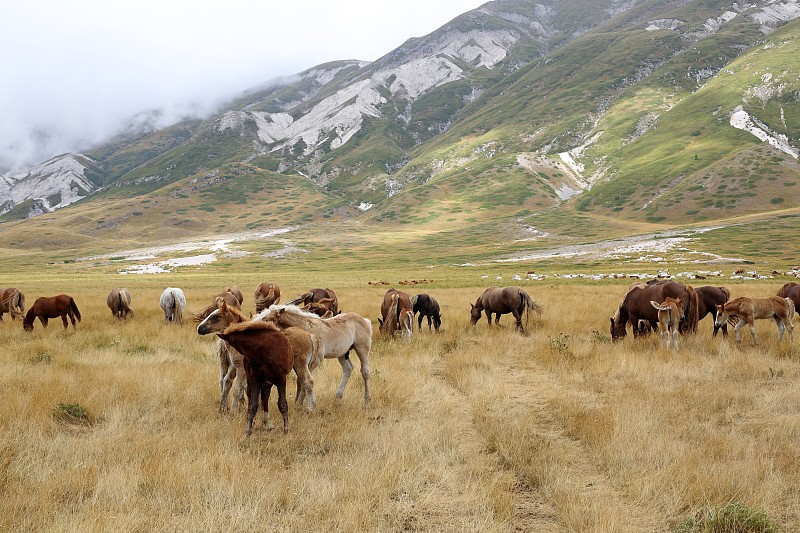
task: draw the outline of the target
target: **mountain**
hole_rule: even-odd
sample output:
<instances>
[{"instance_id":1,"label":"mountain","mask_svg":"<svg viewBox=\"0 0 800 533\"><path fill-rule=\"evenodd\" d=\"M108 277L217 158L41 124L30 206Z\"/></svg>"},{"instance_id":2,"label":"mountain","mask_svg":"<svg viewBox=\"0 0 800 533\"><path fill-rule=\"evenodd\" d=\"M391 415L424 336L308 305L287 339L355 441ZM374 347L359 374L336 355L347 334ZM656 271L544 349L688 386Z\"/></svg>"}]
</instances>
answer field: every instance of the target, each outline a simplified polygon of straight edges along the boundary
<instances>
[{"instance_id":1,"label":"mountain","mask_svg":"<svg viewBox=\"0 0 800 533\"><path fill-rule=\"evenodd\" d=\"M462 15L425 37L411 39L374 62L340 61L320 65L275 84L246 91L207 120L188 120L164 129L131 132L81 156L61 156L20 176L2 176L0 198L5 220L63 207L77 200L113 207L116 219L131 220L134 204L165 205L191 213L214 212L222 217L214 230L241 229L251 225L351 219L366 224L417 226L435 224L439 230L457 232L490 221L514 233L534 224L552 228L579 218L671 224L718 219L800 205L798 150L800 146L800 4L796 1L762 0L746 3L705 0L497 0ZM166 210L145 234L155 239L209 229ZM65 214L62 222L80 235L104 236L104 224ZM245 223L240 217L243 206L259 214ZM26 203L48 199L33 211Z\"/></svg>"}]
</instances>

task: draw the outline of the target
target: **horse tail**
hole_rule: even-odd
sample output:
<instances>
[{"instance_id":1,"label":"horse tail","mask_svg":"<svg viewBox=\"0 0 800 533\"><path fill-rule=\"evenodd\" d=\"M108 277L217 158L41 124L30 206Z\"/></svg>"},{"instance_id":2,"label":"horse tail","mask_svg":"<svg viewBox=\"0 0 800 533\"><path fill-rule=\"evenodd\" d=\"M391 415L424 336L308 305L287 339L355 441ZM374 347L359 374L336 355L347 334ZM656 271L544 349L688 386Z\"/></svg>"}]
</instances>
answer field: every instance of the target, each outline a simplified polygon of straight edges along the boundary
<instances>
[{"instance_id":1,"label":"horse tail","mask_svg":"<svg viewBox=\"0 0 800 533\"><path fill-rule=\"evenodd\" d=\"M391 336L396 332L399 318L398 313L398 304L399 296L396 294L391 294L391 303L384 319L382 328L382 332L390 336Z\"/></svg>"},{"instance_id":2,"label":"horse tail","mask_svg":"<svg viewBox=\"0 0 800 533\"><path fill-rule=\"evenodd\" d=\"M730 298L730 292L728 288L720 286L720 287L717 288L722 292L725 297L725 302L727 302Z\"/></svg>"},{"instance_id":3,"label":"horse tail","mask_svg":"<svg viewBox=\"0 0 800 533\"><path fill-rule=\"evenodd\" d=\"M795 310L795 305L792 299L788 297L784 298L787 302L788 309L787 310L787 318L790 323L793 319L795 314L796 308Z\"/></svg>"},{"instance_id":4,"label":"horse tail","mask_svg":"<svg viewBox=\"0 0 800 533\"><path fill-rule=\"evenodd\" d=\"M176 295L173 295L174 319L178 324L182 324L183 320L183 307L179 299Z\"/></svg>"},{"instance_id":5,"label":"horse tail","mask_svg":"<svg viewBox=\"0 0 800 533\"><path fill-rule=\"evenodd\" d=\"M687 284L687 290L689 293L689 304L687 308L688 331L693 333L697 331L699 319L699 303L697 294L693 287Z\"/></svg>"},{"instance_id":6,"label":"horse tail","mask_svg":"<svg viewBox=\"0 0 800 533\"><path fill-rule=\"evenodd\" d=\"M12 319L20 318L24 318L24 297L19 289L15 289L14 293L8 298L4 302L0 302L1 305L7 304L8 310L11 315Z\"/></svg>"},{"instance_id":7,"label":"horse tail","mask_svg":"<svg viewBox=\"0 0 800 533\"><path fill-rule=\"evenodd\" d=\"M412 309L416 306L418 299L418 295L415 295L411 297L411 301Z\"/></svg>"},{"instance_id":8,"label":"horse tail","mask_svg":"<svg viewBox=\"0 0 800 533\"><path fill-rule=\"evenodd\" d=\"M521 314L525 314L525 321L527 327L530 312L532 311L540 315L543 313L543 308L538 304L530 297L526 291L521 289L519 292L522 304Z\"/></svg>"},{"instance_id":9,"label":"horse tail","mask_svg":"<svg viewBox=\"0 0 800 533\"><path fill-rule=\"evenodd\" d=\"M70 303L69 301L70 309L74 314L76 318L80 323L81 319L81 315L75 302L73 298L71 296L70 299Z\"/></svg>"}]
</instances>

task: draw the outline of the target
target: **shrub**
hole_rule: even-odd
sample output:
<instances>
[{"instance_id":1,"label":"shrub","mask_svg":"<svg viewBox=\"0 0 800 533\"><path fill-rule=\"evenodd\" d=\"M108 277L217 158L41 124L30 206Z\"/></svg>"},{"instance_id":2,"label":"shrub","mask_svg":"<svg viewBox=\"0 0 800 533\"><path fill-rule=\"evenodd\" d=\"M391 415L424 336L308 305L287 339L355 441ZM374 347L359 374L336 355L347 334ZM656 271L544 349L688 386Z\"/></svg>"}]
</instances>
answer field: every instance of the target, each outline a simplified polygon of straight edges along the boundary
<instances>
[{"instance_id":1,"label":"shrub","mask_svg":"<svg viewBox=\"0 0 800 533\"><path fill-rule=\"evenodd\" d=\"M57 407L53 409L53 416L60 421L73 424L85 425L90 424L90 417L88 411L78 403L59 403Z\"/></svg>"},{"instance_id":2,"label":"shrub","mask_svg":"<svg viewBox=\"0 0 800 533\"><path fill-rule=\"evenodd\" d=\"M696 532L713 533L777 533L778 529L769 519L765 511L761 510L753 510L739 503L734 503L721 508L706 508L699 511L679 524L672 530L678 533L692 533Z\"/></svg>"}]
</instances>

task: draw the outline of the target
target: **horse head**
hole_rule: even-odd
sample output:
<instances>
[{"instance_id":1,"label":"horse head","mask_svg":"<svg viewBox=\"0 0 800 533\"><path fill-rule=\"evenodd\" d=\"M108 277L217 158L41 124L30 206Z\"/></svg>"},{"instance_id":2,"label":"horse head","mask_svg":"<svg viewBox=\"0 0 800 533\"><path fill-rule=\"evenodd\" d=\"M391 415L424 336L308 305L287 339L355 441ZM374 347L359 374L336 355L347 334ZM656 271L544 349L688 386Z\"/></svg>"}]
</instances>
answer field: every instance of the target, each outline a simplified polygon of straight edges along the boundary
<instances>
[{"instance_id":1,"label":"horse head","mask_svg":"<svg viewBox=\"0 0 800 533\"><path fill-rule=\"evenodd\" d=\"M612 340L616 341L626 337L627 334L625 321L611 317L610 320L610 331Z\"/></svg>"},{"instance_id":2,"label":"horse head","mask_svg":"<svg viewBox=\"0 0 800 533\"><path fill-rule=\"evenodd\" d=\"M475 326L481 317L482 307L479 307L475 304L470 304L471 308L470 314L471 316L470 321L471 325Z\"/></svg>"},{"instance_id":3,"label":"horse head","mask_svg":"<svg viewBox=\"0 0 800 533\"><path fill-rule=\"evenodd\" d=\"M244 316L234 307L229 305L223 300L218 303L218 307L200 322L197 329L198 334L203 335L211 333L220 333L227 327L232 324L237 323L244 322Z\"/></svg>"},{"instance_id":4,"label":"horse head","mask_svg":"<svg viewBox=\"0 0 800 533\"><path fill-rule=\"evenodd\" d=\"M715 320L715 326L720 327L726 324L726 323L730 318L730 313L725 310L725 304L716 304L717 314Z\"/></svg>"}]
</instances>

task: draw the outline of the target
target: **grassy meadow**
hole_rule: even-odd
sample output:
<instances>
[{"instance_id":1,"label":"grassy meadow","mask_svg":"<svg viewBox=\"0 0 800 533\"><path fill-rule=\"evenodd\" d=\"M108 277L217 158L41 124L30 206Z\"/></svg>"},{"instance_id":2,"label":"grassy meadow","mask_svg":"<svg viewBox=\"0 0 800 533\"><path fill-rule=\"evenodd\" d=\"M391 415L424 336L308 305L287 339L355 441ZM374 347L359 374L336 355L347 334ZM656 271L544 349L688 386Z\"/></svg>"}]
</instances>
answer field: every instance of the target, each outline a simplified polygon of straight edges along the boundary
<instances>
[{"instance_id":1,"label":"grassy meadow","mask_svg":"<svg viewBox=\"0 0 800 533\"><path fill-rule=\"evenodd\" d=\"M363 271L323 281L301 274L260 278L219 273L156 276L24 276L18 283L30 305L37 296L66 292L75 298L83 317L76 330L63 331L59 319L28 334L7 316L0 326L2 391L0 485L7 496L0 501L0 529L10 531L702 531L706 520L732 509L741 527L724 531L800 530L800 341L778 343L774 323L758 323L762 344L755 348L747 332L740 348L731 339L712 338L710 318L704 320L697 336L682 339L679 353L662 350L656 337L611 343L607 323L627 283L522 283L546 312L530 321L527 336L516 333L507 314L498 328L469 324L468 309L485 285L464 283L457 288L439 284L407 288L409 293L429 292L443 304L442 332L415 331L411 344L378 337L376 319L384 287L368 286ZM166 284L183 287L190 312L198 311L225 285L236 282L245 292L245 310L253 311L252 293L259 280L281 283L284 301L315 285L335 288L342 308L372 319L375 334L371 356L373 404L365 410L358 360L343 400L337 404L333 395L342 373L337 362L327 359L315 375L318 406L311 415L290 406L289 433L264 430L260 415L252 439L243 439L244 413L233 419L218 413L218 368L211 337L198 336L192 323L166 326L157 299ZM131 289L135 318L121 322L112 317L104 299L114 285ZM784 281L728 285L734 295L773 295ZM278 428L282 427L273 394L270 417Z\"/></svg>"}]
</instances>

